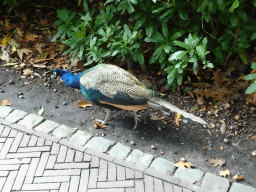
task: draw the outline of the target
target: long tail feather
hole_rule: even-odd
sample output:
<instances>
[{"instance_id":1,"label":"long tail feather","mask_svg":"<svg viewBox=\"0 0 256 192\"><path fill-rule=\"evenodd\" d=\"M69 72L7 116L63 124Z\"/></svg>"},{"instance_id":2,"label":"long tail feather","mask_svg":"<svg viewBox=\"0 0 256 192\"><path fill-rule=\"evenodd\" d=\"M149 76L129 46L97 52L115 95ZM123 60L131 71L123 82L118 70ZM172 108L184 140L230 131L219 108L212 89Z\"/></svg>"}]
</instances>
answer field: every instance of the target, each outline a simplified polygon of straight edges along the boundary
<instances>
[{"instance_id":1,"label":"long tail feather","mask_svg":"<svg viewBox=\"0 0 256 192\"><path fill-rule=\"evenodd\" d=\"M208 124L203 119L194 115L190 113L185 112L187 111L182 110L168 102L163 100L159 98L151 98L150 100L149 98L148 105L149 107L157 109L167 109L182 115L186 118L188 118L199 123L204 124Z\"/></svg>"}]
</instances>

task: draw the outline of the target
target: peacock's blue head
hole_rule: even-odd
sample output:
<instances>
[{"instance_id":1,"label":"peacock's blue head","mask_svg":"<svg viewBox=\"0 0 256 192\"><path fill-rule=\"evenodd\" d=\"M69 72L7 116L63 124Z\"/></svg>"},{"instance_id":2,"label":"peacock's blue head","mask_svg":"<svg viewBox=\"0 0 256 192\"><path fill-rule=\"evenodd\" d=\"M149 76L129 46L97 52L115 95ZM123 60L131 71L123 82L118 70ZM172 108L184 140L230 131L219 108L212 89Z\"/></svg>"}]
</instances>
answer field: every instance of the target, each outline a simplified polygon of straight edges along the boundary
<instances>
[{"instance_id":1,"label":"peacock's blue head","mask_svg":"<svg viewBox=\"0 0 256 192\"><path fill-rule=\"evenodd\" d=\"M65 71L61 69L55 69L52 71L55 77L60 76L61 78L68 87L70 87L80 89L80 86L79 77L68 71Z\"/></svg>"}]
</instances>

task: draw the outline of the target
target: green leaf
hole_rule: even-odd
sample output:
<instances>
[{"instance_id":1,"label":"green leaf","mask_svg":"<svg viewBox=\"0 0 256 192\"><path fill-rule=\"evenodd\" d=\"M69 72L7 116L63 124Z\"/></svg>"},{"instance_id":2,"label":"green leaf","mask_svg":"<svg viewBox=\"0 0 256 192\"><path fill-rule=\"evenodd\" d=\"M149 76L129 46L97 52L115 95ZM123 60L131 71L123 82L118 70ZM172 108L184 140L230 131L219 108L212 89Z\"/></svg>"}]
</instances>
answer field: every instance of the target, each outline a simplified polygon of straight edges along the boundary
<instances>
[{"instance_id":1,"label":"green leaf","mask_svg":"<svg viewBox=\"0 0 256 192\"><path fill-rule=\"evenodd\" d=\"M208 4L207 0L206 2L205 0L204 3L198 8L197 12L201 12L205 9Z\"/></svg>"},{"instance_id":2,"label":"green leaf","mask_svg":"<svg viewBox=\"0 0 256 192\"><path fill-rule=\"evenodd\" d=\"M238 21L236 13L234 13L236 12L232 13L231 18L231 26L234 27L237 25L237 21Z\"/></svg>"},{"instance_id":3,"label":"green leaf","mask_svg":"<svg viewBox=\"0 0 256 192\"><path fill-rule=\"evenodd\" d=\"M136 30L142 26L145 22L147 18L147 16L145 15L138 20L137 21L135 24L134 29L135 30Z\"/></svg>"},{"instance_id":4,"label":"green leaf","mask_svg":"<svg viewBox=\"0 0 256 192\"><path fill-rule=\"evenodd\" d=\"M213 64L211 63L207 63L206 67L213 68L214 68Z\"/></svg>"},{"instance_id":5,"label":"green leaf","mask_svg":"<svg viewBox=\"0 0 256 192\"><path fill-rule=\"evenodd\" d=\"M188 16L186 12L182 10L179 10L179 14L181 18L181 19L186 20L188 20Z\"/></svg>"},{"instance_id":6,"label":"green leaf","mask_svg":"<svg viewBox=\"0 0 256 192\"><path fill-rule=\"evenodd\" d=\"M170 40L172 41L182 36L185 32L184 31L181 31L177 32L171 36Z\"/></svg>"},{"instance_id":7,"label":"green leaf","mask_svg":"<svg viewBox=\"0 0 256 192\"><path fill-rule=\"evenodd\" d=\"M239 0L234 0L233 4L232 5L229 10L232 14L235 8L236 9L238 6L239 8Z\"/></svg>"},{"instance_id":8,"label":"green leaf","mask_svg":"<svg viewBox=\"0 0 256 192\"><path fill-rule=\"evenodd\" d=\"M151 35L153 36L145 38L145 41L148 42L156 42L157 43L166 42L166 40L162 34L158 32L156 32L153 34Z\"/></svg>"},{"instance_id":9,"label":"green leaf","mask_svg":"<svg viewBox=\"0 0 256 192\"><path fill-rule=\"evenodd\" d=\"M203 55L204 57L204 54L206 50L205 50L203 45L198 45L200 46L196 46L196 50L198 55L202 57Z\"/></svg>"},{"instance_id":10,"label":"green leaf","mask_svg":"<svg viewBox=\"0 0 256 192\"><path fill-rule=\"evenodd\" d=\"M249 74L245 76L244 77L245 80L251 80L256 79L256 73L251 73L253 74Z\"/></svg>"},{"instance_id":11,"label":"green leaf","mask_svg":"<svg viewBox=\"0 0 256 192\"><path fill-rule=\"evenodd\" d=\"M182 74L178 73L177 76L177 81L178 85L181 85L182 84L182 80L183 78Z\"/></svg>"},{"instance_id":12,"label":"green leaf","mask_svg":"<svg viewBox=\"0 0 256 192\"><path fill-rule=\"evenodd\" d=\"M247 89L245 93L248 94L250 94L256 91L256 82L254 82L254 83L250 85Z\"/></svg>"},{"instance_id":13,"label":"green leaf","mask_svg":"<svg viewBox=\"0 0 256 192\"><path fill-rule=\"evenodd\" d=\"M197 76L198 68L198 63L199 62L195 61L193 67L194 72Z\"/></svg>"},{"instance_id":14,"label":"green leaf","mask_svg":"<svg viewBox=\"0 0 256 192\"><path fill-rule=\"evenodd\" d=\"M153 35L154 28L153 23L151 26L150 24L147 28L146 26L146 33L147 37L151 37L152 33Z\"/></svg>"},{"instance_id":15,"label":"green leaf","mask_svg":"<svg viewBox=\"0 0 256 192\"><path fill-rule=\"evenodd\" d=\"M130 15L133 11L134 13L134 8L132 4L128 1L126 4L126 7Z\"/></svg>"},{"instance_id":16,"label":"green leaf","mask_svg":"<svg viewBox=\"0 0 256 192\"><path fill-rule=\"evenodd\" d=\"M256 38L256 32L254 32L251 36L251 40L255 40Z\"/></svg>"},{"instance_id":17,"label":"green leaf","mask_svg":"<svg viewBox=\"0 0 256 192\"><path fill-rule=\"evenodd\" d=\"M252 62L252 66L251 67L252 69L256 69L256 62Z\"/></svg>"},{"instance_id":18,"label":"green leaf","mask_svg":"<svg viewBox=\"0 0 256 192\"><path fill-rule=\"evenodd\" d=\"M169 59L169 61L176 60L184 58L183 57L187 52L188 51L178 51L174 53L169 57L168 61Z\"/></svg>"},{"instance_id":19,"label":"green leaf","mask_svg":"<svg viewBox=\"0 0 256 192\"><path fill-rule=\"evenodd\" d=\"M89 12L88 3L87 5L87 0L83 0L83 5L85 12Z\"/></svg>"},{"instance_id":20,"label":"green leaf","mask_svg":"<svg viewBox=\"0 0 256 192\"><path fill-rule=\"evenodd\" d=\"M135 56L140 64L143 65L144 65L144 57L140 50L138 48L138 50L134 52Z\"/></svg>"},{"instance_id":21,"label":"green leaf","mask_svg":"<svg viewBox=\"0 0 256 192\"><path fill-rule=\"evenodd\" d=\"M168 44L164 46L164 51L168 54L171 50L171 46Z\"/></svg>"},{"instance_id":22,"label":"green leaf","mask_svg":"<svg viewBox=\"0 0 256 192\"><path fill-rule=\"evenodd\" d=\"M189 49L189 45L186 44L186 43L179 41L173 41L173 44L181 47L187 49Z\"/></svg>"},{"instance_id":23,"label":"green leaf","mask_svg":"<svg viewBox=\"0 0 256 192\"><path fill-rule=\"evenodd\" d=\"M166 39L168 39L169 35L168 27L167 26L165 22L162 22L162 28L163 34Z\"/></svg>"},{"instance_id":24,"label":"green leaf","mask_svg":"<svg viewBox=\"0 0 256 192\"><path fill-rule=\"evenodd\" d=\"M108 0L105 2L105 6L107 3L110 3L114 1L115 0Z\"/></svg>"}]
</instances>

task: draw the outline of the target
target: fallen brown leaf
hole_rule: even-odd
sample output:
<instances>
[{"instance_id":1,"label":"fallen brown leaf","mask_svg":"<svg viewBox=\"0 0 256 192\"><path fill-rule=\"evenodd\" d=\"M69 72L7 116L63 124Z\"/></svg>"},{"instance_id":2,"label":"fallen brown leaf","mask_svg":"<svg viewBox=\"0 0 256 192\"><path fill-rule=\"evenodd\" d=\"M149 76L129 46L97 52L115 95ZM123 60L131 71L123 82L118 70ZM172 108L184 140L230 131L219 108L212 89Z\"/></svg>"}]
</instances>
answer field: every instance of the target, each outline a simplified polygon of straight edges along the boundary
<instances>
[{"instance_id":1,"label":"fallen brown leaf","mask_svg":"<svg viewBox=\"0 0 256 192\"><path fill-rule=\"evenodd\" d=\"M198 98L197 96L197 102L200 106L201 105L204 103L204 99L203 96L199 96Z\"/></svg>"},{"instance_id":2,"label":"fallen brown leaf","mask_svg":"<svg viewBox=\"0 0 256 192\"><path fill-rule=\"evenodd\" d=\"M181 161L175 164L173 165L177 167L183 167L181 168L186 169L186 167L189 168L194 167L194 165L192 163L188 162Z\"/></svg>"},{"instance_id":3,"label":"fallen brown leaf","mask_svg":"<svg viewBox=\"0 0 256 192\"><path fill-rule=\"evenodd\" d=\"M230 170L226 169L228 170L223 171L219 171L219 175L225 177L230 176Z\"/></svg>"},{"instance_id":4,"label":"fallen brown leaf","mask_svg":"<svg viewBox=\"0 0 256 192\"><path fill-rule=\"evenodd\" d=\"M223 150L225 148L222 146L221 145L220 150Z\"/></svg>"},{"instance_id":5,"label":"fallen brown leaf","mask_svg":"<svg viewBox=\"0 0 256 192\"><path fill-rule=\"evenodd\" d=\"M77 106L82 108L86 108L90 106L91 106L93 105L85 100L82 101L78 101L78 102Z\"/></svg>"},{"instance_id":6,"label":"fallen brown leaf","mask_svg":"<svg viewBox=\"0 0 256 192\"><path fill-rule=\"evenodd\" d=\"M154 120L161 120L165 118L167 117L165 116L160 116L162 117L154 116L153 116L149 119Z\"/></svg>"},{"instance_id":7,"label":"fallen brown leaf","mask_svg":"<svg viewBox=\"0 0 256 192\"><path fill-rule=\"evenodd\" d=\"M23 70L23 75L31 75L33 72L33 70L32 70L28 68L28 69Z\"/></svg>"},{"instance_id":8,"label":"fallen brown leaf","mask_svg":"<svg viewBox=\"0 0 256 192\"><path fill-rule=\"evenodd\" d=\"M225 164L225 160L221 158L219 159L214 159L210 160L210 163L213 164L214 168L215 167L219 166L217 165L221 166Z\"/></svg>"},{"instance_id":9,"label":"fallen brown leaf","mask_svg":"<svg viewBox=\"0 0 256 192\"><path fill-rule=\"evenodd\" d=\"M177 115L176 115L174 120L173 123L177 126L179 126L180 120L181 115L177 113Z\"/></svg>"},{"instance_id":10,"label":"fallen brown leaf","mask_svg":"<svg viewBox=\"0 0 256 192\"><path fill-rule=\"evenodd\" d=\"M94 127L97 128L101 128L101 129L106 127L106 126L101 124L95 120L94 121Z\"/></svg>"},{"instance_id":11,"label":"fallen brown leaf","mask_svg":"<svg viewBox=\"0 0 256 192\"><path fill-rule=\"evenodd\" d=\"M11 101L10 103L9 99L5 98L7 99L1 101L2 106L10 106L11 105Z\"/></svg>"},{"instance_id":12,"label":"fallen brown leaf","mask_svg":"<svg viewBox=\"0 0 256 192\"><path fill-rule=\"evenodd\" d=\"M220 120L222 124L220 128L221 133L225 133L226 129L226 124L224 120Z\"/></svg>"},{"instance_id":13,"label":"fallen brown leaf","mask_svg":"<svg viewBox=\"0 0 256 192\"><path fill-rule=\"evenodd\" d=\"M239 174L241 173L237 173L233 178L235 180L241 180L245 178L241 175Z\"/></svg>"},{"instance_id":14,"label":"fallen brown leaf","mask_svg":"<svg viewBox=\"0 0 256 192\"><path fill-rule=\"evenodd\" d=\"M256 135L252 137L255 141L256 139Z\"/></svg>"}]
</instances>

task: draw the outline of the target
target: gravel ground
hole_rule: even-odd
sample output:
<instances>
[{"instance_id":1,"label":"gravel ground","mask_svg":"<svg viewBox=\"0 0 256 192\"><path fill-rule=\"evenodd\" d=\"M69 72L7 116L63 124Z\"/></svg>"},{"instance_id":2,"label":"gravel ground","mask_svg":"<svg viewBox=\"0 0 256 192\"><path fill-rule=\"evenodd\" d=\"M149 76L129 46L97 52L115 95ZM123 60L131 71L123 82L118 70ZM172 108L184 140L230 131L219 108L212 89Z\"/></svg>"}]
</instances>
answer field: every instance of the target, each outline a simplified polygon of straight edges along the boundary
<instances>
[{"instance_id":1,"label":"gravel ground","mask_svg":"<svg viewBox=\"0 0 256 192\"><path fill-rule=\"evenodd\" d=\"M50 85L48 88L42 72L38 71L39 75L35 75L35 79L22 78L16 70L0 66L0 100L9 99L13 108L23 110L29 113L33 113L37 114L41 107L44 106L44 111L43 116L47 119L53 120L61 124L92 132L95 135L102 135L107 138L154 155L162 157L171 161L176 162L183 158L195 165L195 167L205 172L210 172L217 175L219 171L229 169L232 175L228 177L231 180L238 172L246 178L241 183L256 187L256 157L251 154L256 148L256 141L252 138L256 133L255 125L256 121L255 115L256 111L253 105L247 104L241 101L234 102L231 106L226 109L220 105L220 107L212 108L207 103L206 111L199 112L199 109L192 112L196 115L200 115L211 125L208 127L203 127L202 125L183 119L178 127L172 123L175 113L163 120L152 120L149 118L157 113L154 111L147 110L139 113L140 119L137 130L133 130L134 122L132 113L124 111L113 111L107 127L103 129L95 129L93 117L100 119L104 119L105 115L105 111L97 106L88 107L87 109L77 108L77 101L85 99L81 92L67 87L62 83L55 79L49 79ZM188 98L178 93L170 93L169 101L179 107L188 111L192 108L197 105L195 99ZM223 158L226 162L224 165L215 167L210 163L210 160ZM221 133L222 123L220 120L224 120L226 124L225 128L225 133ZM218 110L218 116L214 115L214 111Z\"/></svg>"}]
</instances>

